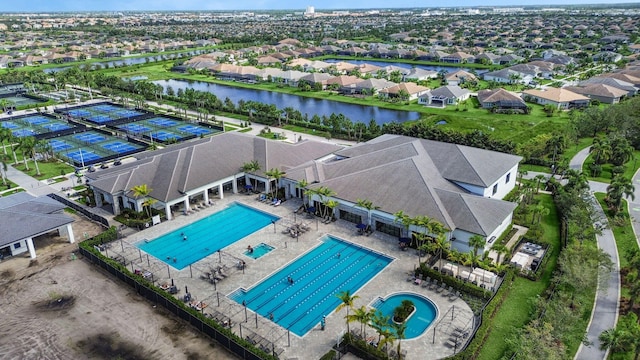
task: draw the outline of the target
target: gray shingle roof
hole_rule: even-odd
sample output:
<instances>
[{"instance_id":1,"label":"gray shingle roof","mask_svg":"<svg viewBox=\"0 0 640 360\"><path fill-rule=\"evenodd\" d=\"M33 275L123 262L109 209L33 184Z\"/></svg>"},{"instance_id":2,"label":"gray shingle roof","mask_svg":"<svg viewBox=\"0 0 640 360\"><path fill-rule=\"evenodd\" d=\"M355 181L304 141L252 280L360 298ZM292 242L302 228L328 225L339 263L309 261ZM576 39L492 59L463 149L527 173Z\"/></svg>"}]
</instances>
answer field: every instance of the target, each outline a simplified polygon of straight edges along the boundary
<instances>
[{"instance_id":1,"label":"gray shingle roof","mask_svg":"<svg viewBox=\"0 0 640 360\"><path fill-rule=\"evenodd\" d=\"M240 133L225 133L213 137L168 147L164 149L139 155L139 161L93 173L87 174L92 186L112 193L127 192L135 186L145 184L152 189L150 197L165 202L181 198L185 192L201 187L216 181L239 173L243 164L255 160L260 164L261 169L258 173L262 174L270 169L275 168L285 171L290 168L332 153L343 147L332 144L306 140L294 144L271 140Z\"/></svg>"},{"instance_id":2,"label":"gray shingle roof","mask_svg":"<svg viewBox=\"0 0 640 360\"><path fill-rule=\"evenodd\" d=\"M517 156L452 144L395 135L384 135L365 143L336 152L339 160L324 162L309 162L289 171L286 177L297 180L306 179L311 188L324 186L334 190L336 198L355 203L359 199L368 199L382 211L391 214L401 210L410 216L424 215L437 220L451 229L457 228L483 235L490 234L515 208L515 204L470 194L453 182L460 182L485 187L489 187L522 159Z\"/></svg>"},{"instance_id":3,"label":"gray shingle roof","mask_svg":"<svg viewBox=\"0 0 640 360\"><path fill-rule=\"evenodd\" d=\"M61 212L65 206L54 200L46 196L36 198L26 193L19 193L9 196L0 198L0 237L0 246L4 246L13 242L32 237L51 231L59 227L72 223L75 220Z\"/></svg>"}]
</instances>

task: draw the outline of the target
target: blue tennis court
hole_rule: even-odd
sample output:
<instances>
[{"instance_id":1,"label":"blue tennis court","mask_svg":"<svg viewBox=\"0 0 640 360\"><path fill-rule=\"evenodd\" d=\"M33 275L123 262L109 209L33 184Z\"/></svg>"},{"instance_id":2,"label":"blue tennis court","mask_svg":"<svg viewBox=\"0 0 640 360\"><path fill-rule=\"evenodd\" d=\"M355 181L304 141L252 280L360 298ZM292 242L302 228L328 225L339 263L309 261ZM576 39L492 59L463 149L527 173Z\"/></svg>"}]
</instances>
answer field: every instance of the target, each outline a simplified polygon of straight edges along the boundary
<instances>
[{"instance_id":1,"label":"blue tennis court","mask_svg":"<svg viewBox=\"0 0 640 360\"><path fill-rule=\"evenodd\" d=\"M118 153L124 153L138 149L137 148L137 147L125 142L118 141L100 145L106 149L113 152Z\"/></svg>"},{"instance_id":2,"label":"blue tennis court","mask_svg":"<svg viewBox=\"0 0 640 360\"><path fill-rule=\"evenodd\" d=\"M72 149L74 146L62 140L53 139L48 141L51 147L54 152L57 152L65 150Z\"/></svg>"},{"instance_id":3,"label":"blue tennis court","mask_svg":"<svg viewBox=\"0 0 640 360\"><path fill-rule=\"evenodd\" d=\"M85 117L91 115L92 113L86 110L78 109L71 109L73 110L69 110L67 113L75 117Z\"/></svg>"},{"instance_id":4,"label":"blue tennis court","mask_svg":"<svg viewBox=\"0 0 640 360\"><path fill-rule=\"evenodd\" d=\"M81 164L85 164L91 162L93 162L102 158L103 157L91 151L89 151L82 149L78 149L78 150L71 152L66 153L67 156L72 159L76 162Z\"/></svg>"},{"instance_id":5,"label":"blue tennis court","mask_svg":"<svg viewBox=\"0 0 640 360\"><path fill-rule=\"evenodd\" d=\"M179 127L177 128L181 131L196 135L203 135L210 134L212 130L203 127L190 125L184 125L186 126Z\"/></svg>"},{"instance_id":6,"label":"blue tennis court","mask_svg":"<svg viewBox=\"0 0 640 360\"><path fill-rule=\"evenodd\" d=\"M29 117L23 118L24 121L32 125L37 125L46 124L52 121L51 120L51 119L46 117L40 116L36 116L32 117Z\"/></svg>"},{"instance_id":7,"label":"blue tennis court","mask_svg":"<svg viewBox=\"0 0 640 360\"><path fill-rule=\"evenodd\" d=\"M43 128L47 129L52 132L64 130L72 128L69 125L60 123L51 123L49 124L42 125Z\"/></svg>"},{"instance_id":8,"label":"blue tennis court","mask_svg":"<svg viewBox=\"0 0 640 360\"><path fill-rule=\"evenodd\" d=\"M142 125L138 123L129 123L117 126L117 128L133 133L139 133L150 132L152 129L149 127Z\"/></svg>"},{"instance_id":9,"label":"blue tennis court","mask_svg":"<svg viewBox=\"0 0 640 360\"><path fill-rule=\"evenodd\" d=\"M165 131L158 131L151 134L152 138L156 140L165 141L172 139L177 139L181 138L180 136L174 133Z\"/></svg>"},{"instance_id":10,"label":"blue tennis court","mask_svg":"<svg viewBox=\"0 0 640 360\"><path fill-rule=\"evenodd\" d=\"M13 130L12 131L13 136L18 137L27 137L36 135L38 134L34 131L30 129L26 129L22 128L21 129Z\"/></svg>"},{"instance_id":11,"label":"blue tennis court","mask_svg":"<svg viewBox=\"0 0 640 360\"><path fill-rule=\"evenodd\" d=\"M91 114L93 115L89 115L85 116L85 118L93 122L101 124L109 122L117 119L118 118L113 118L107 115L97 114Z\"/></svg>"},{"instance_id":12,"label":"blue tennis court","mask_svg":"<svg viewBox=\"0 0 640 360\"><path fill-rule=\"evenodd\" d=\"M137 116L143 115L143 113L133 110L122 110L118 111L115 111L115 114L119 116L121 118L129 118Z\"/></svg>"},{"instance_id":13,"label":"blue tennis court","mask_svg":"<svg viewBox=\"0 0 640 360\"><path fill-rule=\"evenodd\" d=\"M83 142L92 144L104 141L107 137L105 135L101 135L89 132L85 132L87 133L83 133L75 135L74 134L74 138L78 140Z\"/></svg>"},{"instance_id":14,"label":"blue tennis court","mask_svg":"<svg viewBox=\"0 0 640 360\"><path fill-rule=\"evenodd\" d=\"M240 289L229 295L233 300L246 306L254 311L296 334L302 336L319 324L323 316L330 315L342 301L336 295L343 291L348 290L353 294L391 263L392 259L385 255L331 236L325 236L321 244L248 290Z\"/></svg>"},{"instance_id":15,"label":"blue tennis court","mask_svg":"<svg viewBox=\"0 0 640 360\"><path fill-rule=\"evenodd\" d=\"M174 126L179 123L178 122L178 121L170 119L164 118L153 118L151 119L145 120L150 124L162 127L167 127Z\"/></svg>"},{"instance_id":16,"label":"blue tennis court","mask_svg":"<svg viewBox=\"0 0 640 360\"><path fill-rule=\"evenodd\" d=\"M17 129L21 127L17 124L13 122L9 121L3 121L1 124L2 127L9 129Z\"/></svg>"}]
</instances>

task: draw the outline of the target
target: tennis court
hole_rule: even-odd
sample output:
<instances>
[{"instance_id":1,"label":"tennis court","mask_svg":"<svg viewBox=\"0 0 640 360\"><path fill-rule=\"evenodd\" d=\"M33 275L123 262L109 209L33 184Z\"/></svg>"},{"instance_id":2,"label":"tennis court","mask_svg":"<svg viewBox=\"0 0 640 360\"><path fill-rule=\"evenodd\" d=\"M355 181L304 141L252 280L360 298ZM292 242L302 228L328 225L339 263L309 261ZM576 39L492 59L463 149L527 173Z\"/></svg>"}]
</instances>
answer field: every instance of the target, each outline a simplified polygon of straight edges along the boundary
<instances>
[{"instance_id":1,"label":"tennis court","mask_svg":"<svg viewBox=\"0 0 640 360\"><path fill-rule=\"evenodd\" d=\"M146 114L145 112L127 109L118 105L106 103L99 103L101 104L85 105L85 106L68 109L56 110L59 112L73 117L78 118L98 124L103 124L118 120L132 118Z\"/></svg>"},{"instance_id":2,"label":"tennis court","mask_svg":"<svg viewBox=\"0 0 640 360\"><path fill-rule=\"evenodd\" d=\"M20 137L35 136L60 131L73 128L73 126L54 117L44 114L37 114L35 115L22 116L16 117L12 117L0 122L1 127L11 130L13 136Z\"/></svg>"},{"instance_id":3,"label":"tennis court","mask_svg":"<svg viewBox=\"0 0 640 360\"><path fill-rule=\"evenodd\" d=\"M118 125L115 127L120 130L136 136L141 136L154 141L165 142L174 140L179 141L201 136L212 134L219 131L214 129L196 124L190 124L178 119L159 116L124 124Z\"/></svg>"},{"instance_id":4,"label":"tennis court","mask_svg":"<svg viewBox=\"0 0 640 360\"><path fill-rule=\"evenodd\" d=\"M52 149L60 158L67 159L68 162L78 167L83 167L125 156L145 150L145 146L135 143L128 142L116 137L96 131L88 131L84 132L63 136L48 140Z\"/></svg>"}]
</instances>

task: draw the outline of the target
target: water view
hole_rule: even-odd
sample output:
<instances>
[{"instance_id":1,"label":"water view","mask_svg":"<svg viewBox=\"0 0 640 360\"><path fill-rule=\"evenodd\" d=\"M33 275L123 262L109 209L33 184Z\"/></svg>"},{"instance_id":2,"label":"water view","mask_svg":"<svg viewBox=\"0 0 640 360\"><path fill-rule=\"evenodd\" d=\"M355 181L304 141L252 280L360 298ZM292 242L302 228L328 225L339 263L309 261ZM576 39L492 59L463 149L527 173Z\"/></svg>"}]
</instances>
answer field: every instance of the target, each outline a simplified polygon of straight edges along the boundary
<instances>
[{"instance_id":1,"label":"water view","mask_svg":"<svg viewBox=\"0 0 640 360\"><path fill-rule=\"evenodd\" d=\"M343 103L336 101L303 97L289 94L253 89L242 88L196 81L174 80L161 80L152 82L162 85L166 91L168 85L174 90L191 88L195 90L213 93L221 100L228 98L237 105L239 100L252 101L275 105L279 109L290 107L296 109L310 118L314 115L329 117L332 113L342 114L354 123L361 122L368 124L371 119L375 120L377 124L381 124L393 122L404 122L418 119L420 114L416 112L390 110L372 106L367 106Z\"/></svg>"},{"instance_id":2,"label":"water view","mask_svg":"<svg viewBox=\"0 0 640 360\"><path fill-rule=\"evenodd\" d=\"M372 59L358 60L325 59L324 62L331 63L345 62L356 65L368 64L377 66L382 67L391 66L395 66L408 69L415 68L439 72L442 70L446 71L448 73L457 71L461 70L469 72L472 69L463 67L444 66L422 65L416 65L407 63L399 62L389 62L377 61ZM483 69L475 69L475 73L481 74L489 70Z\"/></svg>"},{"instance_id":3,"label":"water view","mask_svg":"<svg viewBox=\"0 0 640 360\"><path fill-rule=\"evenodd\" d=\"M115 67L136 65L165 60L169 60L179 58L180 56L184 57L198 55L208 51L203 50L196 50L192 51L179 53L164 54L145 57L134 57L117 60L115 60L91 63L91 65L94 70L97 66L106 67ZM78 65L82 66L84 64L71 64L73 65L49 68L42 70L46 73L55 73L66 69L74 65Z\"/></svg>"}]
</instances>

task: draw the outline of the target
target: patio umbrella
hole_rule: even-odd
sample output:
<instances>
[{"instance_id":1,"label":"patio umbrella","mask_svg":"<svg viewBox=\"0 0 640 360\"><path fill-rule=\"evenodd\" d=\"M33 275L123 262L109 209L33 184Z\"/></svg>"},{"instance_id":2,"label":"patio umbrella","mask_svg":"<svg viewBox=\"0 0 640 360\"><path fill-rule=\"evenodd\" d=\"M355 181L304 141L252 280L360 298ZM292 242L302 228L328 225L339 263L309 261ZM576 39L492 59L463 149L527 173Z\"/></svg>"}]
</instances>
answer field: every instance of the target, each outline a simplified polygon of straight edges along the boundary
<instances>
[{"instance_id":1,"label":"patio umbrella","mask_svg":"<svg viewBox=\"0 0 640 360\"><path fill-rule=\"evenodd\" d=\"M310 207L306 210L310 213L314 213L316 210L316 208L312 206Z\"/></svg>"},{"instance_id":2,"label":"patio umbrella","mask_svg":"<svg viewBox=\"0 0 640 360\"><path fill-rule=\"evenodd\" d=\"M364 229L368 226L362 223L360 223L355 226L359 229Z\"/></svg>"},{"instance_id":3,"label":"patio umbrella","mask_svg":"<svg viewBox=\"0 0 640 360\"><path fill-rule=\"evenodd\" d=\"M246 184L245 187L245 189L251 189L252 187L252 185L250 184Z\"/></svg>"},{"instance_id":4,"label":"patio umbrella","mask_svg":"<svg viewBox=\"0 0 640 360\"><path fill-rule=\"evenodd\" d=\"M400 239L399 237L399 242L404 243L410 243L411 241L411 239L407 237L401 237Z\"/></svg>"}]
</instances>

